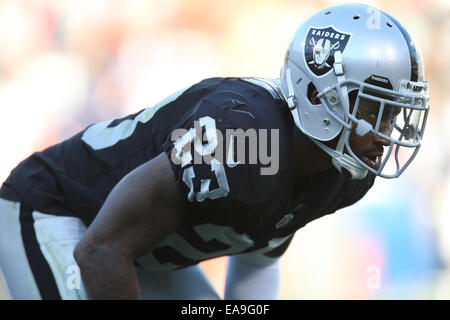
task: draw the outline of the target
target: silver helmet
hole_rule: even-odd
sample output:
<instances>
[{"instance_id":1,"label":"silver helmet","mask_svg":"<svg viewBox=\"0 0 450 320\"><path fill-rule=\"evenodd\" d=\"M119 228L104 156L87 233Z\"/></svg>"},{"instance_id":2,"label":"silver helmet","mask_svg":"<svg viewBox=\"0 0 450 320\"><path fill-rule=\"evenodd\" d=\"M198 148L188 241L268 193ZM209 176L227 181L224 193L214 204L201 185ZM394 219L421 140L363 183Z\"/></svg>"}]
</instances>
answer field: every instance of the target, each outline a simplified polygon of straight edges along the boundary
<instances>
[{"instance_id":1,"label":"silver helmet","mask_svg":"<svg viewBox=\"0 0 450 320\"><path fill-rule=\"evenodd\" d=\"M288 50L280 78L281 91L290 108L295 122L299 129L321 148L331 156L333 165L341 172L343 168L350 172L353 179L363 179L369 171L384 178L394 178L399 176L412 161L420 146L427 118L429 94L428 85L424 78L424 68L420 50L406 30L396 19L386 13L365 5L353 4L346 4L332 7L317 12L298 28ZM374 167L359 159L352 150L349 140L353 128L358 136L372 134L386 140L386 151L378 161L378 165ZM393 116L391 131L387 134L380 129L380 124L388 111ZM362 116L364 106L368 103L377 107L371 110L371 118ZM338 137L337 147L331 147L325 143ZM353 93L353 104L350 103L350 93Z\"/></svg>"}]
</instances>

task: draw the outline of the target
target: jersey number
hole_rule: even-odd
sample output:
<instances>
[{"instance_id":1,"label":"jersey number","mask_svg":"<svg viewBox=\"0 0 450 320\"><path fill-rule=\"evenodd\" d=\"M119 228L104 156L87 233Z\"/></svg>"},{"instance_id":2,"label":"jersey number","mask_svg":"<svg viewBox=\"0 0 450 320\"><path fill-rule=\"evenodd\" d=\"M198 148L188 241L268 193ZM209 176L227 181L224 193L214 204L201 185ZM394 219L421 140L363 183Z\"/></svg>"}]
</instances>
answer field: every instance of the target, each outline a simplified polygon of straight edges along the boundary
<instances>
[{"instance_id":1,"label":"jersey number","mask_svg":"<svg viewBox=\"0 0 450 320\"><path fill-rule=\"evenodd\" d=\"M186 167L183 172L183 181L188 187L190 191L188 195L188 200L202 202L207 198L211 199L215 199L227 196L229 191L229 187L223 164L213 158L211 161L211 171L213 171L216 177L218 184L218 188L209 191L211 180L209 179L201 179L200 184L200 191L196 192L195 193L193 179L196 177L193 166ZM215 150L218 144L215 120L208 116L199 119L200 126L205 128L205 136L208 143L205 145L202 144L202 138L196 137L193 129L183 135L174 142L174 147L178 150L177 154L182 154L181 159L182 167L184 167L191 163L193 158L191 151L181 152L186 144L194 142L194 147L197 153L203 156L211 155Z\"/></svg>"}]
</instances>

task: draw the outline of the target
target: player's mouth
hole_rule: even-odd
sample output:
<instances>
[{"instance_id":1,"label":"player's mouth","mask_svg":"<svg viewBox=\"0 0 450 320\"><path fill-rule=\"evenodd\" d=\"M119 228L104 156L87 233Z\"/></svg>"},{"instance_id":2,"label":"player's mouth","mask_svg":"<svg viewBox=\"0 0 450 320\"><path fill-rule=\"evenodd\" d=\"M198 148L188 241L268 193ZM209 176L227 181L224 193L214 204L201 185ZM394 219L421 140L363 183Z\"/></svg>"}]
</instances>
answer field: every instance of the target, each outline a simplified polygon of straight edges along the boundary
<instances>
[{"instance_id":1,"label":"player's mouth","mask_svg":"<svg viewBox=\"0 0 450 320\"><path fill-rule=\"evenodd\" d=\"M361 155L361 158L360 158L365 164L374 169L378 169L380 166L381 162L381 158L383 154L383 152L371 152Z\"/></svg>"}]
</instances>

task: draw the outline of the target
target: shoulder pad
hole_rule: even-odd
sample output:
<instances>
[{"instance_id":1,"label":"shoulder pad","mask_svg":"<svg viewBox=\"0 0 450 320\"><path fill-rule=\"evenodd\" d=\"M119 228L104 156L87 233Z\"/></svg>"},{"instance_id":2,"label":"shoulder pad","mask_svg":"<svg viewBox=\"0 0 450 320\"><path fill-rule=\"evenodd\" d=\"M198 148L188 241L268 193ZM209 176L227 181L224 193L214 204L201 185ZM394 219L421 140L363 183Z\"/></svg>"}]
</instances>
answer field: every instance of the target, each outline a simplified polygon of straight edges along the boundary
<instances>
[{"instance_id":1,"label":"shoulder pad","mask_svg":"<svg viewBox=\"0 0 450 320\"><path fill-rule=\"evenodd\" d=\"M242 78L242 80L246 81L261 87L267 90L271 94L274 99L279 100L283 100L282 98L283 96L281 92L280 84L279 79L257 78Z\"/></svg>"}]
</instances>

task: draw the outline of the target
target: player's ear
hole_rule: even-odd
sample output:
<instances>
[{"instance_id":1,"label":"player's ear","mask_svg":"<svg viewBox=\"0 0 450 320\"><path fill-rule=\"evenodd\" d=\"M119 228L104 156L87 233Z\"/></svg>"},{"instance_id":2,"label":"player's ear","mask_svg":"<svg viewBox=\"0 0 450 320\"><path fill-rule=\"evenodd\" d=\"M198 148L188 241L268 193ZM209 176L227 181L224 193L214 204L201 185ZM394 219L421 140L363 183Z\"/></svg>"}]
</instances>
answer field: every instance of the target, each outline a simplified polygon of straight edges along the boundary
<instances>
[{"instance_id":1,"label":"player's ear","mask_svg":"<svg viewBox=\"0 0 450 320\"><path fill-rule=\"evenodd\" d=\"M321 102L319 98L317 97L318 93L318 91L316 87L310 82L307 89L307 93L308 99L311 103L313 105L317 105L321 104Z\"/></svg>"}]
</instances>

